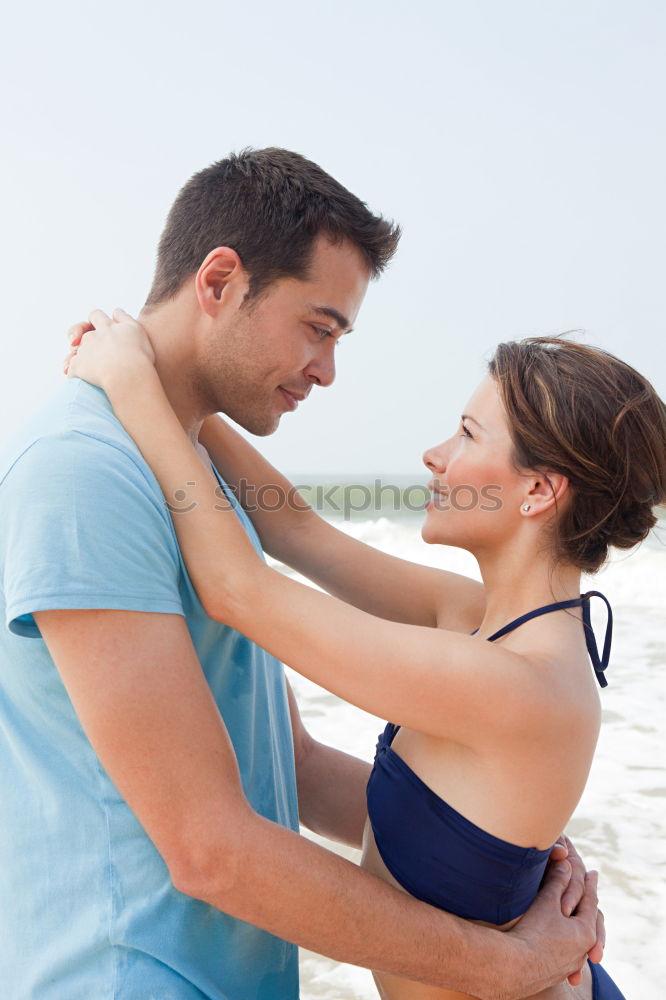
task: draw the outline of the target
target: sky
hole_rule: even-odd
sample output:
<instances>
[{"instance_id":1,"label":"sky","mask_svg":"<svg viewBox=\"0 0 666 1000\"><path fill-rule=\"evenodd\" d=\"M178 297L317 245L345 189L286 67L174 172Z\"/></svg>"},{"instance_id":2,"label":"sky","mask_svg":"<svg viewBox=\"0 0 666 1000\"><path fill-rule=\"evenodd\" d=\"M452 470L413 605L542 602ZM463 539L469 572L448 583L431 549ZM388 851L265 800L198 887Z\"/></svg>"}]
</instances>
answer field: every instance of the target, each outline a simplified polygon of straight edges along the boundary
<instances>
[{"instance_id":1,"label":"sky","mask_svg":"<svg viewBox=\"0 0 666 1000\"><path fill-rule=\"evenodd\" d=\"M259 446L278 467L293 475L420 476L422 450L450 435L494 345L504 339L574 330L638 367L666 395L666 285L664 281L666 141L664 129L666 7L658 0L502 0L416 0L400 7L384 1L197 3L62 0L57 5L40 0L4 13L0 63L1 207L5 362L0 387L3 437L61 383L66 328L96 307L139 312L149 288L159 234L172 200L190 175L233 150L279 144L316 161L376 210L400 222L405 236L388 272L371 287L353 333L339 345L337 384L318 391Z\"/></svg>"}]
</instances>

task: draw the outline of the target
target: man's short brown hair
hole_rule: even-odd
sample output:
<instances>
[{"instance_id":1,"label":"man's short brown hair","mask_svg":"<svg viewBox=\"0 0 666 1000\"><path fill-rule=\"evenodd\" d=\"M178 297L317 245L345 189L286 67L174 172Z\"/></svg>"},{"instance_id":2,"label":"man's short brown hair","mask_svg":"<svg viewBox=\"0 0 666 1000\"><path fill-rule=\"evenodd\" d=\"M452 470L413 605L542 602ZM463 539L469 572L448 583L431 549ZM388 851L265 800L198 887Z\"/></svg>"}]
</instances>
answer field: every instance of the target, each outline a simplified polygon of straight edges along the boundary
<instances>
[{"instance_id":1,"label":"man's short brown hair","mask_svg":"<svg viewBox=\"0 0 666 1000\"><path fill-rule=\"evenodd\" d=\"M314 240L322 233L336 243L347 240L361 252L372 278L378 276L390 261L400 238L399 226L371 212L364 203L313 162L294 152L275 147L261 150L246 149L209 166L193 176L181 190L171 210L159 243L156 273L145 307L154 307L175 296L186 280L195 274L210 251L221 245L235 249L250 277L249 297L254 297L276 279L286 277L306 279Z\"/></svg>"}]
</instances>

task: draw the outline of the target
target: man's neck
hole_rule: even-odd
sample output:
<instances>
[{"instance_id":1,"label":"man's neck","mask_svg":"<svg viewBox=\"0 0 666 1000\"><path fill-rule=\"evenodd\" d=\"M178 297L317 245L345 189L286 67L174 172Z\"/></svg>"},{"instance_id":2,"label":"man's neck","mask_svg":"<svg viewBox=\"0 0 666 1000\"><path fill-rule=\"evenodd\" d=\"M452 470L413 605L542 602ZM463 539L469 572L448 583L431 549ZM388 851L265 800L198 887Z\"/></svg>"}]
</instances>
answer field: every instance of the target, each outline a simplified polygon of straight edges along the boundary
<instances>
[{"instance_id":1,"label":"man's neck","mask_svg":"<svg viewBox=\"0 0 666 1000\"><path fill-rule=\"evenodd\" d=\"M178 418L194 444L196 444L200 427L208 413L204 404L197 394L196 363L197 332L194 314L185 296L180 296L163 306L147 311L142 309L139 320L149 335L156 357L155 365L166 394Z\"/></svg>"}]
</instances>

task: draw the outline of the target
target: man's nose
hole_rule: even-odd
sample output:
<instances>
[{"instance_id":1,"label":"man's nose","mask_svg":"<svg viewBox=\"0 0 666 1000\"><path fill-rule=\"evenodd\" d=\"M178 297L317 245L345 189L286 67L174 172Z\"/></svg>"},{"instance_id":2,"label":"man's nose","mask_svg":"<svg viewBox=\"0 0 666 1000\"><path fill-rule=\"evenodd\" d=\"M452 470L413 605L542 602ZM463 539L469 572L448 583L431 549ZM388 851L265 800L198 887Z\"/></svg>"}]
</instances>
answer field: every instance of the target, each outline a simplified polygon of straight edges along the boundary
<instances>
[{"instance_id":1,"label":"man's nose","mask_svg":"<svg viewBox=\"0 0 666 1000\"><path fill-rule=\"evenodd\" d=\"M308 365L305 370L306 376L313 382L323 387L330 386L334 381L336 373L334 353L334 343L330 345L326 344L325 349L316 356Z\"/></svg>"}]
</instances>

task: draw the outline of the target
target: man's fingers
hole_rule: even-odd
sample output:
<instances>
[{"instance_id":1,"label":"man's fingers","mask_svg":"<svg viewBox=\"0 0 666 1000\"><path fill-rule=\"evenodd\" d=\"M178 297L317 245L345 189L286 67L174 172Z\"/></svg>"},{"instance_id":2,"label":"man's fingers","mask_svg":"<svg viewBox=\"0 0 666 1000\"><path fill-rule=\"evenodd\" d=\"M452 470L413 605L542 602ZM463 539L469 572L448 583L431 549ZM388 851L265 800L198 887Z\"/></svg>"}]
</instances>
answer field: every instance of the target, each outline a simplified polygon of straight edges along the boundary
<instances>
[{"instance_id":1,"label":"man's fingers","mask_svg":"<svg viewBox=\"0 0 666 1000\"><path fill-rule=\"evenodd\" d=\"M582 897L583 891L583 886L579 882L577 884L581 891L577 891L572 880L568 888L563 895L561 903L562 914L567 917L571 916Z\"/></svg>"},{"instance_id":2,"label":"man's fingers","mask_svg":"<svg viewBox=\"0 0 666 1000\"><path fill-rule=\"evenodd\" d=\"M551 850L550 859L553 862L566 860L568 856L568 851L561 837L555 844Z\"/></svg>"},{"instance_id":3,"label":"man's fingers","mask_svg":"<svg viewBox=\"0 0 666 1000\"><path fill-rule=\"evenodd\" d=\"M111 325L111 319L104 311L97 309L90 312L88 319L93 328L99 329L102 326L107 326Z\"/></svg>"},{"instance_id":4,"label":"man's fingers","mask_svg":"<svg viewBox=\"0 0 666 1000\"><path fill-rule=\"evenodd\" d=\"M567 977L568 981L571 986L578 986L582 981L582 970L578 970Z\"/></svg>"},{"instance_id":5,"label":"man's fingers","mask_svg":"<svg viewBox=\"0 0 666 1000\"><path fill-rule=\"evenodd\" d=\"M544 891L547 891L554 895L560 900L568 885L571 875L571 867L568 861L562 860L548 866L543 885Z\"/></svg>"},{"instance_id":6,"label":"man's fingers","mask_svg":"<svg viewBox=\"0 0 666 1000\"><path fill-rule=\"evenodd\" d=\"M577 916L583 920L589 919L591 924L596 925L598 905L597 887L598 887L598 871L591 871L585 874L585 888L583 896L578 906L577 912Z\"/></svg>"},{"instance_id":7,"label":"man's fingers","mask_svg":"<svg viewBox=\"0 0 666 1000\"><path fill-rule=\"evenodd\" d=\"M598 963L602 961L606 942L605 921L602 911L599 910L597 916L597 940L595 944L588 954L590 961L594 963Z\"/></svg>"},{"instance_id":8,"label":"man's fingers","mask_svg":"<svg viewBox=\"0 0 666 1000\"><path fill-rule=\"evenodd\" d=\"M571 842L567 838L563 838L568 854L568 860L572 868L572 873L569 885L562 899L562 912L564 916L569 916L575 911L583 896L585 889L585 866L582 859Z\"/></svg>"}]
</instances>

